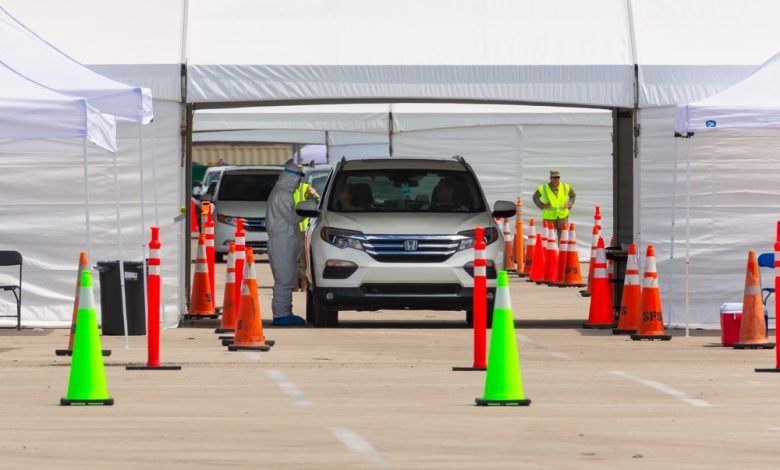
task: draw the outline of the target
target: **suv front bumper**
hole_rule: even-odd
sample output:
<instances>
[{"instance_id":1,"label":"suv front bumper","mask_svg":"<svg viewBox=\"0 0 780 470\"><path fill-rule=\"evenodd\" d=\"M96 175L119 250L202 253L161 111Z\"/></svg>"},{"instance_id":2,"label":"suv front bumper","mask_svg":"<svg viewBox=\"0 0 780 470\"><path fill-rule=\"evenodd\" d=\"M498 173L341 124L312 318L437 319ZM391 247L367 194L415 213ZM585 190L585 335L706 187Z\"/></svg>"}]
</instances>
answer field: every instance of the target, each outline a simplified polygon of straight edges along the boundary
<instances>
[{"instance_id":1,"label":"suv front bumper","mask_svg":"<svg viewBox=\"0 0 780 470\"><path fill-rule=\"evenodd\" d=\"M471 310L473 305L473 289L469 287L462 287L456 284L379 284L373 283L363 285L359 287L323 287L315 290L315 294L320 302L337 310L369 310L392 309L434 310ZM495 288L488 288L488 299L493 299L495 295Z\"/></svg>"}]
</instances>

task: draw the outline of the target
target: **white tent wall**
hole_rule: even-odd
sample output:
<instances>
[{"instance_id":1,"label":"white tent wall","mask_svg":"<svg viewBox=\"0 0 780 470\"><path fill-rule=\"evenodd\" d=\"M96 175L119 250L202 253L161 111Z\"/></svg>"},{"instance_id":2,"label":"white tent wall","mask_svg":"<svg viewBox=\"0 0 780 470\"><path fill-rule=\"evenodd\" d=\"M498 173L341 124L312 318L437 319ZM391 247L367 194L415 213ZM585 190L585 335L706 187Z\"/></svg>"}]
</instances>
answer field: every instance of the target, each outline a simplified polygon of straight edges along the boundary
<instances>
[{"instance_id":1,"label":"white tent wall","mask_svg":"<svg viewBox=\"0 0 780 470\"><path fill-rule=\"evenodd\" d=\"M753 248L758 254L773 251L776 222L779 218L776 201L780 198L780 157L776 150L780 140L780 130L721 131L716 133L701 133L688 140L673 138L675 109L669 107L641 110L642 134L640 144L641 168L639 232L643 254L647 243L652 243L656 250L662 301L667 322L674 326L684 326L686 215L686 152L690 150L691 170L689 321L692 327L718 328L720 305L725 302L741 302L743 297L747 252ZM676 207L674 238L674 260L670 259L672 232L672 207ZM672 200L675 151L677 159L676 201ZM769 286L770 270L763 269L764 286ZM774 298L767 307L773 312Z\"/></svg>"},{"instance_id":2,"label":"white tent wall","mask_svg":"<svg viewBox=\"0 0 780 470\"><path fill-rule=\"evenodd\" d=\"M79 252L86 251L85 234L82 145L80 141L58 142L58 151L21 154L10 142L0 146L0 171L4 176L4 193L14 196L3 198L0 207L4 218L15 222L3 225L2 236L4 246L21 252L24 257L22 324L26 326L60 327L69 325L71 319ZM181 206L178 182L180 178L180 139L177 134L180 120L180 104L155 100L155 121L144 127L145 195L145 212L147 225L154 224L152 154L157 158L158 193L161 234L165 315L162 319L164 326L176 326L179 314L179 272L180 222L173 221ZM90 216L92 245L91 267L100 260L116 260L118 256L114 199L113 155L94 147L89 147ZM119 185L124 260L140 260L141 254L138 155L138 124L118 123L118 143ZM15 311L15 304L4 295L0 302L0 310L3 314ZM164 129L176 129L173 136ZM96 289L96 298L100 300L100 289ZM0 325L10 324L7 318ZM148 242L149 232L143 235Z\"/></svg>"}]
</instances>

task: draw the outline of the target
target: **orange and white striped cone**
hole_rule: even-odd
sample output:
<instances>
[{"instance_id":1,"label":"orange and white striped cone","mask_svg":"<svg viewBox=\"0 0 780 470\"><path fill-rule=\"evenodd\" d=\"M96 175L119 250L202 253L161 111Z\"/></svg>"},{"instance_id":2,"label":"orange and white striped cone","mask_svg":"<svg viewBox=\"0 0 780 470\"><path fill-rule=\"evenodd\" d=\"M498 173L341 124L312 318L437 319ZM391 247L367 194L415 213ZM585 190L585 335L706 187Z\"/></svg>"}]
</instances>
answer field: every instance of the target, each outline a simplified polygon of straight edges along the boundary
<instances>
[{"instance_id":1,"label":"orange and white striped cone","mask_svg":"<svg viewBox=\"0 0 780 470\"><path fill-rule=\"evenodd\" d=\"M741 319L739 341L733 344L733 349L773 349L775 344L768 341L767 331L765 322L757 258L755 250L749 250L744 291L742 315Z\"/></svg>"},{"instance_id":2,"label":"orange and white striped cone","mask_svg":"<svg viewBox=\"0 0 780 470\"><path fill-rule=\"evenodd\" d=\"M536 234L535 222L534 219L529 219L529 229L527 237L526 246L526 251L524 261L524 269L523 271L524 277L529 277L531 273L532 267L535 248Z\"/></svg>"},{"instance_id":3,"label":"orange and white striped cone","mask_svg":"<svg viewBox=\"0 0 780 470\"><path fill-rule=\"evenodd\" d=\"M191 198L190 211L191 216L190 219L190 228L191 236L199 236L199 227L198 220L197 207L194 198Z\"/></svg>"},{"instance_id":4,"label":"orange and white striped cone","mask_svg":"<svg viewBox=\"0 0 780 470\"><path fill-rule=\"evenodd\" d=\"M562 225L561 238L559 244L558 265L556 273L556 279L552 285L559 286L563 284L567 260L569 253L569 236L568 223L564 221Z\"/></svg>"},{"instance_id":5,"label":"orange and white striped cone","mask_svg":"<svg viewBox=\"0 0 780 470\"><path fill-rule=\"evenodd\" d=\"M635 334L637 330L639 318L641 314L641 285L640 281L636 248L634 244L630 244L628 254L622 294L622 298L617 327L613 330L613 334Z\"/></svg>"},{"instance_id":6,"label":"orange and white striped cone","mask_svg":"<svg viewBox=\"0 0 780 470\"><path fill-rule=\"evenodd\" d=\"M234 233L235 243L235 289L236 311L237 313L240 308L241 292L243 283L244 269L246 257L245 249L246 251L246 234L243 228L244 220L245 219L239 218L236 221L236 229Z\"/></svg>"},{"instance_id":7,"label":"orange and white striped cone","mask_svg":"<svg viewBox=\"0 0 780 470\"><path fill-rule=\"evenodd\" d=\"M601 329L612 328L615 326L613 309L611 296L609 292L610 288L608 281L606 262L606 258L603 239L599 236L595 263L592 295L590 300L589 317L587 322L583 324L583 328Z\"/></svg>"},{"instance_id":8,"label":"orange and white striped cone","mask_svg":"<svg viewBox=\"0 0 780 470\"><path fill-rule=\"evenodd\" d=\"M266 343L263 331L259 301L253 250L247 247L246 252L247 260L242 291L242 299L239 310L234 339L228 346L228 351L268 351L271 347Z\"/></svg>"},{"instance_id":9,"label":"orange and white striped cone","mask_svg":"<svg viewBox=\"0 0 780 470\"><path fill-rule=\"evenodd\" d=\"M641 313L637 327L637 333L631 335L631 340L671 340L671 336L665 334L664 328L662 307L653 245L649 244L647 250L645 259L644 280L641 296L642 300L641 305Z\"/></svg>"},{"instance_id":10,"label":"orange and white striped cone","mask_svg":"<svg viewBox=\"0 0 780 470\"><path fill-rule=\"evenodd\" d=\"M584 297L590 297L592 293L592 283L594 275L595 260L597 249L598 240L600 237L599 227L595 226L594 225L592 233L592 241L590 258L589 263L589 271L588 276L587 285L586 289L580 291L580 294Z\"/></svg>"},{"instance_id":11,"label":"orange and white striped cone","mask_svg":"<svg viewBox=\"0 0 780 470\"><path fill-rule=\"evenodd\" d=\"M215 329L215 333L227 333L234 332L237 320L237 314L234 283L236 275L235 268L235 242L229 243L229 249L227 258L226 279L223 298L223 304L220 328Z\"/></svg>"},{"instance_id":12,"label":"orange and white striped cone","mask_svg":"<svg viewBox=\"0 0 780 470\"><path fill-rule=\"evenodd\" d=\"M505 242L505 261L504 265L506 271L513 271L516 269L515 265L514 256L513 241L509 224L508 218L503 218L503 234Z\"/></svg>"},{"instance_id":13,"label":"orange and white striped cone","mask_svg":"<svg viewBox=\"0 0 780 470\"><path fill-rule=\"evenodd\" d=\"M542 235L537 233L534 248L534 253L532 259L532 267L528 282L542 283L544 281L545 269L545 258L542 243Z\"/></svg>"},{"instance_id":14,"label":"orange and white striped cone","mask_svg":"<svg viewBox=\"0 0 780 470\"><path fill-rule=\"evenodd\" d=\"M600 210L600 206L595 206L594 223L594 227L597 228L598 232L600 233L602 228L601 223L602 218Z\"/></svg>"},{"instance_id":15,"label":"orange and white striped cone","mask_svg":"<svg viewBox=\"0 0 780 470\"><path fill-rule=\"evenodd\" d=\"M193 281L189 311L188 315L185 315L185 319L217 318L214 311L214 305L209 280L208 265L206 257L206 234L200 234L198 243L197 259Z\"/></svg>"},{"instance_id":16,"label":"orange and white striped cone","mask_svg":"<svg viewBox=\"0 0 780 470\"><path fill-rule=\"evenodd\" d=\"M554 284L557 278L558 258L558 249L555 226L550 222L548 225L548 232L547 249L545 253L545 283L550 284Z\"/></svg>"},{"instance_id":17,"label":"orange and white striped cone","mask_svg":"<svg viewBox=\"0 0 780 470\"><path fill-rule=\"evenodd\" d=\"M515 273L521 277L525 277L525 250L523 234L522 207L522 203L519 195L517 198L516 208L515 231L513 244L514 248L515 266L516 264Z\"/></svg>"},{"instance_id":18,"label":"orange and white striped cone","mask_svg":"<svg viewBox=\"0 0 780 470\"><path fill-rule=\"evenodd\" d=\"M584 287L587 285L582 282L579 255L576 244L576 237L575 224L573 223L569 225L568 240L568 245L566 256L566 263L564 269L563 280L560 285L560 287Z\"/></svg>"},{"instance_id":19,"label":"orange and white striped cone","mask_svg":"<svg viewBox=\"0 0 780 470\"><path fill-rule=\"evenodd\" d=\"M218 313L218 309L216 305L214 296L215 292L215 244L214 223L210 211L212 206L209 204L208 209L207 220L204 226L203 232L205 233L207 262L209 273L209 281L212 294L212 300L214 303L214 307L215 313Z\"/></svg>"}]
</instances>

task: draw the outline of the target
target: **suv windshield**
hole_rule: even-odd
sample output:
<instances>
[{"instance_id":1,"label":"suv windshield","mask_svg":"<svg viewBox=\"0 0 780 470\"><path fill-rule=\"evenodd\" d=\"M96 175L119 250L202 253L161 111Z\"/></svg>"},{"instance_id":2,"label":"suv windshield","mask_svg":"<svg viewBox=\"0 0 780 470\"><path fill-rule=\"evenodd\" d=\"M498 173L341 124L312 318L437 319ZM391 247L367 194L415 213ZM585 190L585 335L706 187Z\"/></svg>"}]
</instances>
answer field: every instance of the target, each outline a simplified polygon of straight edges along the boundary
<instances>
[{"instance_id":1,"label":"suv windshield","mask_svg":"<svg viewBox=\"0 0 780 470\"><path fill-rule=\"evenodd\" d=\"M219 193L216 200L223 201L267 201L270 193L279 176L279 173L265 173L261 174L253 173L226 173L221 177Z\"/></svg>"},{"instance_id":2,"label":"suv windshield","mask_svg":"<svg viewBox=\"0 0 780 470\"><path fill-rule=\"evenodd\" d=\"M484 205L476 182L470 173L463 171L447 171L416 169L404 169L396 170L378 169L347 171L341 172L334 183L329 202L329 209L338 212L463 212L467 213L484 211Z\"/></svg>"}]
</instances>

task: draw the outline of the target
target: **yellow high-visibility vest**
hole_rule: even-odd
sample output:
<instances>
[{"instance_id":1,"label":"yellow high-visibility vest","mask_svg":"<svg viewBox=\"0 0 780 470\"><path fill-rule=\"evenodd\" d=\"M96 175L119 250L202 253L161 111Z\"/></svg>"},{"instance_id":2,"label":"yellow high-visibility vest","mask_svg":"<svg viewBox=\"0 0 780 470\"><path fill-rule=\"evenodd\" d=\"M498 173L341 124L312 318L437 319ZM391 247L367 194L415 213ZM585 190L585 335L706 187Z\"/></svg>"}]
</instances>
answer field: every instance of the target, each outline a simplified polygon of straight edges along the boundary
<instances>
[{"instance_id":1,"label":"yellow high-visibility vest","mask_svg":"<svg viewBox=\"0 0 780 470\"><path fill-rule=\"evenodd\" d=\"M305 183L301 183L293 194L295 206L296 206L301 202L307 199L308 192L311 185ZM307 230L309 223L309 218L305 218L302 222L299 223L299 228L301 232L305 232Z\"/></svg>"},{"instance_id":2,"label":"yellow high-visibility vest","mask_svg":"<svg viewBox=\"0 0 780 470\"><path fill-rule=\"evenodd\" d=\"M558 194L556 195L553 191L549 183L545 183L538 188L541 197L540 198L543 203L552 205L551 209L544 209L542 215L544 220L554 220L564 218L569 215L569 209L565 207L569 199L570 185L563 183L559 183Z\"/></svg>"}]
</instances>

